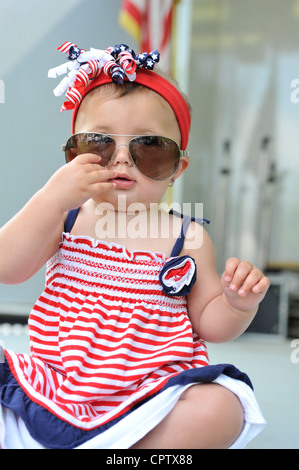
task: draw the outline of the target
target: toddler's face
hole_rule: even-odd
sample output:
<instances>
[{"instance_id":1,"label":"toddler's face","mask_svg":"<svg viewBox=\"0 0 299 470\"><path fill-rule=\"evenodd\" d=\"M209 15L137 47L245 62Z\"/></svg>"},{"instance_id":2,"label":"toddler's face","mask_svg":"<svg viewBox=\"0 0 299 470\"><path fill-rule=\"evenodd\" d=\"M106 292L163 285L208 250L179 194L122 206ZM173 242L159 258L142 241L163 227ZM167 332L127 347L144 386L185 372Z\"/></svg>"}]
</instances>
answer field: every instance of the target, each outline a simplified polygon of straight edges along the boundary
<instances>
[{"instance_id":1,"label":"toddler's face","mask_svg":"<svg viewBox=\"0 0 299 470\"><path fill-rule=\"evenodd\" d=\"M96 132L104 134L117 134L123 136L150 135L157 135L171 138L180 144L181 140L180 131L175 115L170 105L158 94L149 90L140 90L122 97L109 93L105 92L104 87L100 87L85 97L80 106L76 121L75 132ZM112 191L101 194L96 202L111 202L115 207L119 195L126 196L127 206L134 202L144 203L147 208L150 203L159 202L166 190L170 180L154 181L148 178L139 171L131 160L127 145L131 137L114 137L117 145L114 156L107 167L117 171L119 176L115 177L116 188ZM175 176L176 179L188 166L187 157L181 157L180 164Z\"/></svg>"}]
</instances>

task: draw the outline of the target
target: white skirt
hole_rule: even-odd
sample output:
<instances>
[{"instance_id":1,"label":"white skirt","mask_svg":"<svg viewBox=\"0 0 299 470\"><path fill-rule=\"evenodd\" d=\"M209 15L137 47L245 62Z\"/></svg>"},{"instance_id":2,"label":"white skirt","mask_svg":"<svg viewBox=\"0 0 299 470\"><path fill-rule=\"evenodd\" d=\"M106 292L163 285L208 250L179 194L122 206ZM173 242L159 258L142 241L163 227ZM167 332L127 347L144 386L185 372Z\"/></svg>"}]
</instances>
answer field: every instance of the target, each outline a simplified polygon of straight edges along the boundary
<instances>
[{"instance_id":1,"label":"white skirt","mask_svg":"<svg viewBox=\"0 0 299 470\"><path fill-rule=\"evenodd\" d=\"M100 434L75 448L77 449L128 449L146 435L166 417L176 404L183 392L188 388L194 384L190 383L186 385L175 385L166 389L125 417L120 421L106 431ZM245 448L251 440L255 438L264 428L266 423L258 405L253 391L247 384L242 381L234 379L224 374L220 374L214 381L232 391L239 399L243 407L244 413L244 425L241 433L237 439L230 448L235 449ZM12 411L0 405L0 448L5 449L43 449L47 448L34 439L30 435L23 420Z\"/></svg>"}]
</instances>

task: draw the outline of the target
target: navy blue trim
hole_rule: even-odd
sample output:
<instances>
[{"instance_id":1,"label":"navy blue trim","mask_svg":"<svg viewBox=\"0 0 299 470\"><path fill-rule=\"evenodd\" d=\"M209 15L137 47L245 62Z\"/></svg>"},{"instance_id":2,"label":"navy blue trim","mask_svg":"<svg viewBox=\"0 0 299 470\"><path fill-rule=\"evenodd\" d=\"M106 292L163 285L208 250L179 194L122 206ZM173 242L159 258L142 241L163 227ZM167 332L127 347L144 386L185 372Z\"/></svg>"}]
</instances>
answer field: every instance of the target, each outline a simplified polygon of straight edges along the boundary
<instances>
[{"instance_id":1,"label":"navy blue trim","mask_svg":"<svg viewBox=\"0 0 299 470\"><path fill-rule=\"evenodd\" d=\"M209 383L215 380L220 374L224 374L232 378L232 379L239 380L245 383L253 390L253 386L250 379L245 373L241 371L231 364L218 364L216 365L204 366L199 368L187 370L174 377L170 378L166 385L164 386L163 390L167 388L178 384L185 385L191 382Z\"/></svg>"},{"instance_id":2,"label":"navy blue trim","mask_svg":"<svg viewBox=\"0 0 299 470\"><path fill-rule=\"evenodd\" d=\"M183 220L182 226L180 234L175 243L172 250L170 257L172 257L179 256L182 250L184 245L185 237L188 228L192 220L193 221L199 223L200 225L204 225L204 223L210 224L210 220L206 219L201 219L182 214L179 213L173 210L170 210L170 214L177 216L182 218Z\"/></svg>"},{"instance_id":3,"label":"navy blue trim","mask_svg":"<svg viewBox=\"0 0 299 470\"><path fill-rule=\"evenodd\" d=\"M78 215L80 208L76 208L78 209L71 210L68 212L64 225L64 232L69 233L70 233L72 229Z\"/></svg>"},{"instance_id":4,"label":"navy blue trim","mask_svg":"<svg viewBox=\"0 0 299 470\"><path fill-rule=\"evenodd\" d=\"M48 448L59 449L70 449L78 446L107 430L133 411L157 394L153 395L137 404L130 410L122 416L103 425L98 428L88 431L83 430L71 425L59 418L43 407L33 402L19 385L12 373L6 360L0 366L0 401L3 406L10 409L22 418L31 436L37 441ZM170 378L167 383L158 393L160 393L171 386L179 384L184 385L190 383L209 383L216 379L220 374L224 374L234 379L242 381L253 389L251 382L247 375L230 364L221 364L217 365L205 366L196 369L187 370L174 377Z\"/></svg>"}]
</instances>

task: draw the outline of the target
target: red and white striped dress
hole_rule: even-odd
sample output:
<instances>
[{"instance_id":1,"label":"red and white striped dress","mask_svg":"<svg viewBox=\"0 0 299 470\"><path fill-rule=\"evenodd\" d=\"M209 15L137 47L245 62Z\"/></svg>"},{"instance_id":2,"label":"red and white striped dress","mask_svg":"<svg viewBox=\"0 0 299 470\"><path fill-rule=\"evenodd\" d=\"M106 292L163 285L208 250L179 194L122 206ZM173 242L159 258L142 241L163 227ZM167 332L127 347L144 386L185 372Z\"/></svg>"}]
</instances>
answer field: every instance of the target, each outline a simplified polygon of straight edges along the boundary
<instances>
[{"instance_id":1,"label":"red and white striped dress","mask_svg":"<svg viewBox=\"0 0 299 470\"><path fill-rule=\"evenodd\" d=\"M184 217L181 234L172 251L170 260L162 253L139 251L130 252L123 246L107 243L84 236L73 236L70 232L78 210L69 212L59 251L47 262L45 288L32 310L29 320L31 354L21 354L5 349L5 361L0 362L0 448L129 448L158 424L172 409L183 392L193 384L204 382L216 382L229 389L239 397L244 409L244 429L232 448L243 447L264 428L265 422L255 398L249 377L230 364L210 365L205 344L192 330L187 311L186 293L190 292L196 277L196 267L193 258L179 256L184 242L184 232L191 219ZM0 347L0 358L3 351Z\"/></svg>"},{"instance_id":2,"label":"red and white striped dress","mask_svg":"<svg viewBox=\"0 0 299 470\"><path fill-rule=\"evenodd\" d=\"M162 290L159 275L165 263L165 255L161 253L143 252L128 252L125 247L96 240L83 236L74 236L65 232L60 249L47 264L45 289L33 308L29 319L31 356L6 351L6 356L11 370L22 388L30 398L73 426L88 430L98 427L122 415L137 403L159 391L171 377L189 369L209 365L205 343L193 333L187 311L186 296L167 296Z\"/></svg>"}]
</instances>

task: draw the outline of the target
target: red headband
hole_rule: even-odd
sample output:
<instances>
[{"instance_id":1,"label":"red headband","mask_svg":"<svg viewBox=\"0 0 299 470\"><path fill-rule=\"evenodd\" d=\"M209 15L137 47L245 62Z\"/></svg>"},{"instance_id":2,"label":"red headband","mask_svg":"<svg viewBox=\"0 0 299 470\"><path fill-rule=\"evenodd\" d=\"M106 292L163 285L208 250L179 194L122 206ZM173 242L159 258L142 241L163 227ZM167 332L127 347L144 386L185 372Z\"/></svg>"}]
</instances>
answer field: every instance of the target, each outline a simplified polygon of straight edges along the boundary
<instances>
[{"instance_id":1,"label":"red headband","mask_svg":"<svg viewBox=\"0 0 299 470\"><path fill-rule=\"evenodd\" d=\"M156 92L164 98L171 106L176 116L180 129L182 142L181 143L181 149L185 150L187 146L188 142L191 120L190 112L186 102L178 90L168 81L159 75L151 71L141 69L137 73L134 82L144 86ZM112 83L112 78L107 76L108 75L101 74L101 76L91 81L82 96L82 99L88 92L97 87L108 83ZM73 110L72 119L72 132L74 134L75 122L80 103L77 103Z\"/></svg>"}]
</instances>

